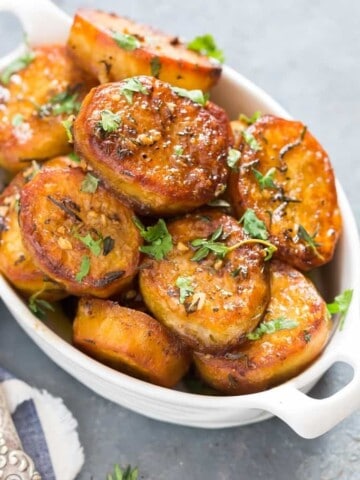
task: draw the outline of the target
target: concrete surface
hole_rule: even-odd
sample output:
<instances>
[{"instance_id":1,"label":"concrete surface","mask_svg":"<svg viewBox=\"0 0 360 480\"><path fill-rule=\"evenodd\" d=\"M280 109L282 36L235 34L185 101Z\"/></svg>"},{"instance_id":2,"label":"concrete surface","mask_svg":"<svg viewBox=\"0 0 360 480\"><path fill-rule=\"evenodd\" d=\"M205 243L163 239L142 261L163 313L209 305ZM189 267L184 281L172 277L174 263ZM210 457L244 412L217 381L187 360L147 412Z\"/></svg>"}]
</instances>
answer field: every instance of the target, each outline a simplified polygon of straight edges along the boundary
<instances>
[{"instance_id":1,"label":"concrete surface","mask_svg":"<svg viewBox=\"0 0 360 480\"><path fill-rule=\"evenodd\" d=\"M356 0L316 0L237 1L193 0L184 3L173 0L134 0L123 2L104 0L57 0L57 4L71 14L80 6L96 7L120 13L189 39L206 32L212 33L226 53L227 63L253 80L273 96L295 117L305 122L329 152L335 169L352 205L359 225L360 221L360 168L358 145L360 124L360 3ZM279 420L275 419L250 426L217 431L206 431L163 424L125 410L101 398L74 380L51 362L20 329L2 305L0 315L0 363L20 377L32 384L62 397L79 422L79 431L86 455L86 463L77 480L103 480L115 463L138 465L141 479L172 480L192 479L221 480L243 479L260 480L360 480L360 413L356 413L323 437L311 441L301 439ZM345 366L337 365L327 373L314 390L315 396L325 396L335 391L350 377ZM0 14L1 55L21 36L15 21L8 15Z\"/></svg>"}]
</instances>

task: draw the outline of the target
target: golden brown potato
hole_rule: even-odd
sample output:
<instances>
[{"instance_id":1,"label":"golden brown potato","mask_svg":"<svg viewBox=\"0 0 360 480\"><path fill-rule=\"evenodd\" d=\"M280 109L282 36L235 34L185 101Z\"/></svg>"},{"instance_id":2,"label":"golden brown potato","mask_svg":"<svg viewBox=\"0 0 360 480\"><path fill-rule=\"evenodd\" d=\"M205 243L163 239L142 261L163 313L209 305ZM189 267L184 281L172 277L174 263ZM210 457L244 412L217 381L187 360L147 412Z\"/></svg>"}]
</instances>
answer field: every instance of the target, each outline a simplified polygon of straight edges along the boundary
<instances>
[{"instance_id":1,"label":"golden brown potato","mask_svg":"<svg viewBox=\"0 0 360 480\"><path fill-rule=\"evenodd\" d=\"M77 11L70 33L68 44L77 63L83 68L98 78L101 83L123 80L128 77L143 75L154 76L173 85L189 89L198 89L206 91L216 84L221 74L221 67L204 56L187 49L185 45L176 37L170 36L146 26L134 22L128 19L96 10L85 9Z\"/></svg>"},{"instance_id":2,"label":"golden brown potato","mask_svg":"<svg viewBox=\"0 0 360 480\"><path fill-rule=\"evenodd\" d=\"M33 48L34 59L24 68L7 78L1 77L6 82L0 85L0 165L10 171L16 172L25 167L26 163L34 159L40 161L58 155L67 153L71 150L65 130L61 122L71 114L76 112L84 95L95 85L95 81L80 69L67 53L65 46L55 45L48 45Z\"/></svg>"},{"instance_id":3,"label":"golden brown potato","mask_svg":"<svg viewBox=\"0 0 360 480\"><path fill-rule=\"evenodd\" d=\"M52 301L61 299L67 295L63 288L51 279L35 266L31 256L23 244L18 219L18 212L21 188L25 183L27 178L34 174L34 168L30 167L23 172L19 173L2 193L0 197L0 270L13 286L22 292L26 297L37 293L37 298L47 299Z\"/></svg>"},{"instance_id":4,"label":"golden brown potato","mask_svg":"<svg viewBox=\"0 0 360 480\"><path fill-rule=\"evenodd\" d=\"M233 171L230 181L230 192L235 209L240 217L249 208L253 210L259 219L265 222L270 234L270 241L278 247L275 256L304 271L324 264L331 260L341 229L341 218L338 205L333 171L327 155L321 146L302 123L283 119L268 115L263 117L245 131L241 147L241 158L238 172Z\"/></svg>"},{"instance_id":5,"label":"golden brown potato","mask_svg":"<svg viewBox=\"0 0 360 480\"><path fill-rule=\"evenodd\" d=\"M228 174L226 162L231 136L230 126L224 111L210 102L204 107L193 101L176 94L169 85L151 77L138 77L121 82L102 85L89 92L74 123L74 138L76 151L85 158L104 181L120 196L134 207L138 213L164 215L187 211L208 202L224 190ZM142 92L127 90L127 87L136 88Z\"/></svg>"},{"instance_id":6,"label":"golden brown potato","mask_svg":"<svg viewBox=\"0 0 360 480\"><path fill-rule=\"evenodd\" d=\"M172 237L174 247L162 261L146 258L141 267L139 281L140 289L146 304L156 318L178 334L188 345L200 351L213 352L223 352L243 340L246 333L255 328L263 314L269 297L269 287L268 270L263 248L258 244L246 243L248 239L236 220L220 211L206 211L196 214L190 214L169 224L168 229ZM191 244L196 239L209 239L216 233L211 247L217 250L233 246L240 241L245 244L227 253L222 257L210 251L206 252ZM204 253L208 253L203 259L195 260Z\"/></svg>"},{"instance_id":7,"label":"golden brown potato","mask_svg":"<svg viewBox=\"0 0 360 480\"><path fill-rule=\"evenodd\" d=\"M325 303L310 280L289 265L275 260L271 266L271 298L263 321L265 325L274 320L294 322L292 327L264 334L259 339L250 340L224 356L215 356L207 354L195 353L194 358L196 366L203 380L213 387L225 393L234 395L258 392L278 384L296 375L311 363L320 353L328 340L331 323L328 316Z\"/></svg>"},{"instance_id":8,"label":"golden brown potato","mask_svg":"<svg viewBox=\"0 0 360 480\"><path fill-rule=\"evenodd\" d=\"M33 257L36 264L51 278L63 285L69 293L76 295L90 294L101 297L107 297L118 292L128 284L134 276L139 262L139 247L142 243L139 233L132 220L133 212L107 191L92 174L86 173L79 168L44 168L24 186L21 192L19 217L24 244Z\"/></svg>"},{"instance_id":9,"label":"golden brown potato","mask_svg":"<svg viewBox=\"0 0 360 480\"><path fill-rule=\"evenodd\" d=\"M147 381L166 387L175 386L189 368L189 356L177 338L157 321L145 313L123 307L116 303L110 301L87 298L82 298L79 303L78 309L73 328L73 341L76 346L93 357L123 372Z\"/></svg>"}]
</instances>

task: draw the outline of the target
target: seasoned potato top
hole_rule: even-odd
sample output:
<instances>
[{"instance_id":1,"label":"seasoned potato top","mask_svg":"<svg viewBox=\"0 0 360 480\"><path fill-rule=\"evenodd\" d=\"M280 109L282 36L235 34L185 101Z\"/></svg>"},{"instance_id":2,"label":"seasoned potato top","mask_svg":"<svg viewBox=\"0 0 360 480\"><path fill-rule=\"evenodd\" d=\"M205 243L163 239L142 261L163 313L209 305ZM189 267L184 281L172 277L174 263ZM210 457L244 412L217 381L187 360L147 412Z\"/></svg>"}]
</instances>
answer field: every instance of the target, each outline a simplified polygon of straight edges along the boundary
<instances>
[{"instance_id":1,"label":"seasoned potato top","mask_svg":"<svg viewBox=\"0 0 360 480\"><path fill-rule=\"evenodd\" d=\"M248 239L241 227L235 219L219 211L206 211L196 214L190 214L169 224L168 228L173 240L174 247L162 261L145 258L140 273L140 287L145 302L155 317L179 334L185 342L197 350L222 352L242 340L245 334L256 327L265 309L269 294L268 270L262 245L247 243ZM205 244L196 246L200 239L211 242L211 248L204 252Z\"/></svg>"},{"instance_id":2,"label":"seasoned potato top","mask_svg":"<svg viewBox=\"0 0 360 480\"><path fill-rule=\"evenodd\" d=\"M221 192L225 187L227 176L226 160L231 139L231 131L225 112L220 108L209 102L205 107L176 93L170 85L150 77L143 76L115 83L102 85L92 90L84 101L74 125L74 136L76 148L114 189L125 197L142 213L154 213L163 214L189 210L205 203Z\"/></svg>"},{"instance_id":3,"label":"seasoned potato top","mask_svg":"<svg viewBox=\"0 0 360 480\"><path fill-rule=\"evenodd\" d=\"M11 75L4 75L5 71L1 77L6 83L0 84L0 164L8 170L17 171L24 167L24 162L34 159L41 160L69 152L70 148L65 130L61 124L62 120L78 110L81 100L90 88L95 85L95 81L77 67L68 54L65 46L55 45L48 45L34 48L28 55L28 65Z\"/></svg>"},{"instance_id":4,"label":"seasoned potato top","mask_svg":"<svg viewBox=\"0 0 360 480\"><path fill-rule=\"evenodd\" d=\"M247 208L253 209L258 217L265 222L270 233L271 241L278 246L277 256L303 270L308 270L331 260L341 229L341 218L337 200L333 171L326 152L302 123L269 116L263 117L244 132L241 147L241 158L238 172L232 174L230 190L236 211L241 216Z\"/></svg>"},{"instance_id":5,"label":"seasoned potato top","mask_svg":"<svg viewBox=\"0 0 360 480\"><path fill-rule=\"evenodd\" d=\"M131 280L135 273L139 259L140 236L132 220L133 213L102 186L94 176L78 168L48 169L44 168L30 182L25 185L21 193L19 218L24 242L38 264L48 275L64 285L70 293L77 295L86 294L102 297L110 296L118 291Z\"/></svg>"}]
</instances>

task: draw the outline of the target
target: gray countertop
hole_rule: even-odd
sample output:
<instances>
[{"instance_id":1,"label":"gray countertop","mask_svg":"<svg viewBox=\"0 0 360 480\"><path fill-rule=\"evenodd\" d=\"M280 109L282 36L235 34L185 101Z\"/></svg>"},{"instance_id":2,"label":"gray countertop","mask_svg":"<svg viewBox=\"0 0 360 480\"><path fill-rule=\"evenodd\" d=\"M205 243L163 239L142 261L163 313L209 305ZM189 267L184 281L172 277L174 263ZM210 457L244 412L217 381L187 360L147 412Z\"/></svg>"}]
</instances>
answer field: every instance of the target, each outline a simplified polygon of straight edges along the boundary
<instances>
[{"instance_id":1,"label":"gray countertop","mask_svg":"<svg viewBox=\"0 0 360 480\"><path fill-rule=\"evenodd\" d=\"M241 1L193 0L181 3L177 0L130 0L122 2L106 0L57 0L57 4L71 14L80 6L95 7L117 12L189 39L206 32L212 33L226 53L227 63L262 87L276 99L295 117L305 122L326 148L355 213L359 225L360 221L360 160L356 143L360 137L360 1L311 0ZM48 359L23 332L2 304L0 310L0 364L31 384L62 397L79 422L79 432L86 456L86 462L78 480L103 480L115 463L138 465L142 479L171 480L193 479L220 480L236 479L305 480L360 480L360 413L355 413L326 435L314 440L301 439L279 420L275 419L245 427L208 431L170 425L151 420L126 410L103 399L69 376ZM349 372L345 365L335 365L315 387L314 396L327 396L341 387L349 378ZM1 54L10 49L11 44L20 37L16 22L9 15L0 14Z\"/></svg>"}]
</instances>

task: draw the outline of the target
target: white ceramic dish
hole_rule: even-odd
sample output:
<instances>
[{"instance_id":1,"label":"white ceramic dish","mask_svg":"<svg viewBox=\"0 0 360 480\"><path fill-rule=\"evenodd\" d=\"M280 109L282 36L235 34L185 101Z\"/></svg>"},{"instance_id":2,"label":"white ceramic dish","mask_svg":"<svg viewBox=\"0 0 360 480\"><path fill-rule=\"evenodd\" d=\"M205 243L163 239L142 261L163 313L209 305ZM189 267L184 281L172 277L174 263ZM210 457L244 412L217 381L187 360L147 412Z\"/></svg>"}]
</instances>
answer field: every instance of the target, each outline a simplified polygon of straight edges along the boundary
<instances>
[{"instance_id":1,"label":"white ceramic dish","mask_svg":"<svg viewBox=\"0 0 360 480\"><path fill-rule=\"evenodd\" d=\"M307 438L319 436L330 429L360 406L360 356L359 349L360 327L359 304L360 268L359 239L354 218L341 186L337 184L339 200L344 222L344 231L333 262L321 271L320 282L323 292L332 296L347 288L354 289L354 297L347 316L344 330L335 332L329 344L319 359L300 375L277 387L267 391L250 395L226 397L214 397L192 394L181 391L167 389L146 383L115 371L86 356L71 345L67 322L60 328L58 323L46 325L33 316L24 303L4 279L0 276L0 291L3 300L20 325L41 349L55 362L70 374L102 396L136 412L159 420L196 427L215 428L243 425L259 421L275 415L285 421L300 435ZM31 45L53 42L64 42L71 22L70 18L47 0L28 2L21 0L0 0L0 10L10 10L21 20ZM263 91L229 67L225 67L221 81L213 93L213 98L226 109L230 116L235 118L239 111L250 114L257 110L289 118L288 114ZM320 400L311 398L305 394L317 381L323 373L337 361L347 362L354 370L353 378L346 386L332 396ZM0 61L0 69L21 52L20 48Z\"/></svg>"}]
</instances>

